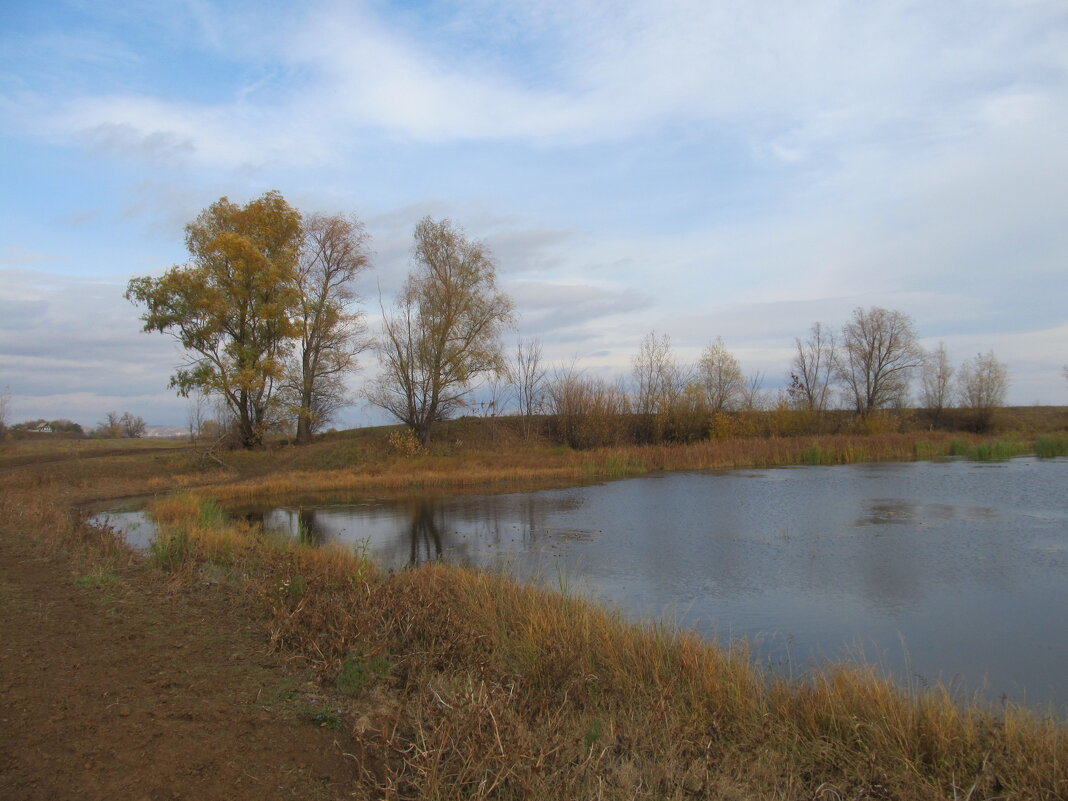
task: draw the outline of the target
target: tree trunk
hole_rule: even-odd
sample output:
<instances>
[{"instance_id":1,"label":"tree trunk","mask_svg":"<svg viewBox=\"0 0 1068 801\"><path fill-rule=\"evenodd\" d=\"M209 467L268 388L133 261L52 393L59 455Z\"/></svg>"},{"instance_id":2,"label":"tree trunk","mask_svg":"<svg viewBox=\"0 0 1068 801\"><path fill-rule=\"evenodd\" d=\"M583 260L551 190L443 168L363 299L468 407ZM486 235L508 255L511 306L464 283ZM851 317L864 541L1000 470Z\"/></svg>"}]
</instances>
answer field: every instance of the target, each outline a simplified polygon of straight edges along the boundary
<instances>
[{"instance_id":1,"label":"tree trunk","mask_svg":"<svg viewBox=\"0 0 1068 801\"><path fill-rule=\"evenodd\" d=\"M306 444L310 442L312 437L311 431L310 416L306 408L302 408L299 412L297 421L296 440L297 444Z\"/></svg>"}]
</instances>

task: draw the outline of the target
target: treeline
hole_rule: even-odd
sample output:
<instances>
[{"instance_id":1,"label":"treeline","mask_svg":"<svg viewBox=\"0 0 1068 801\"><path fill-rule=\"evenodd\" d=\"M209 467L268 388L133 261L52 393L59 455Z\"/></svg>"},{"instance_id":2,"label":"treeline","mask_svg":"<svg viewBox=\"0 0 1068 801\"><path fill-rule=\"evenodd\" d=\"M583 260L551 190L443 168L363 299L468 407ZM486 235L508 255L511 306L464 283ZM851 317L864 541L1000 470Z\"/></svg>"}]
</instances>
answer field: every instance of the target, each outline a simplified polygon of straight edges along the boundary
<instances>
[{"instance_id":1,"label":"treeline","mask_svg":"<svg viewBox=\"0 0 1068 801\"><path fill-rule=\"evenodd\" d=\"M840 330L815 322L804 339L797 337L784 389L765 391L763 374L746 375L737 357L718 339L706 346L693 364L677 359L667 335L649 332L632 358L630 375L613 381L586 375L573 364L561 369L544 367L538 341L520 341L505 370L503 387L490 382L489 400L480 405L484 414L516 414L527 419L525 430L537 430L560 442L579 448L618 444L697 441L710 438L886 431L918 427L987 430L993 425L996 410L1004 405L1008 384L1007 369L991 350L953 366L942 343L931 353L920 347L912 320L902 312L875 307L856 309Z\"/></svg>"},{"instance_id":2,"label":"treeline","mask_svg":"<svg viewBox=\"0 0 1068 801\"><path fill-rule=\"evenodd\" d=\"M785 388L773 393L763 389L763 375L747 375L720 338L710 343L692 364L677 359L667 335L648 334L633 357L630 375L612 382L590 377L574 366L545 369L538 341L521 341L511 359L505 355L502 336L515 322L513 301L497 285L496 263L490 250L450 221L424 218L414 228L410 272L374 337L369 334L352 282L370 265L367 236L358 218L342 215L302 215L277 192L269 192L241 207L222 197L185 227L189 263L173 267L162 276L133 278L125 296L145 308L143 330L169 333L183 345L185 358L170 380L180 394L208 397L222 404L220 420L242 447L258 447L270 431L292 429L303 443L352 400L344 381L362 350L374 348L381 370L360 394L410 427L420 448L429 444L433 424L473 408L494 416L515 411L529 434L536 426L559 441L581 448L615 442L691 441L712 437L794 433L885 426L887 413L902 414L918 402L935 426L945 425L952 407L967 409L967 425L978 431L989 428L1008 388L1007 370L991 351L953 366L942 345L929 354L920 347L912 319L902 311L858 307L839 329L816 322L804 338L797 338Z\"/></svg>"}]
</instances>

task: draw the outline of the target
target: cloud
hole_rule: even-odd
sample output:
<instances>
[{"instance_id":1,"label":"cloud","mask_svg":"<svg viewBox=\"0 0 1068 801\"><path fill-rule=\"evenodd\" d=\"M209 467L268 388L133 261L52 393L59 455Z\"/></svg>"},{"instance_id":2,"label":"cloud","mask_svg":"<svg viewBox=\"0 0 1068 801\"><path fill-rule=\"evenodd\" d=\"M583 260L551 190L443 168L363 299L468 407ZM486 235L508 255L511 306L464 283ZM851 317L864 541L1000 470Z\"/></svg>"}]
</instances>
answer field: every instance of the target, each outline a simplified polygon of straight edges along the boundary
<instances>
[{"instance_id":1,"label":"cloud","mask_svg":"<svg viewBox=\"0 0 1068 801\"><path fill-rule=\"evenodd\" d=\"M684 123L711 126L752 144L754 154L789 163L834 158L839 150L894 140L898 148L961 135L967 127L1026 112L1026 108L1003 107L987 119L961 119L961 107L1007 84L1039 91L1064 79L1064 24L1057 3L1034 3L1024 8L997 1L975 8L963 21L953 3L845 5L829 0L814 3L593 2L529 3L491 11L484 3L435 10L432 26L384 6L322 3L301 16L289 11L279 32L247 39L235 65L278 63L293 80L252 92L238 89L228 101L208 104L125 93L78 97L55 117L57 128L128 150L135 157L191 157L208 164L323 164L375 132L423 141L504 140L560 145L613 141ZM240 10L217 19L203 3L194 5L206 47L249 22Z\"/></svg>"},{"instance_id":2,"label":"cloud","mask_svg":"<svg viewBox=\"0 0 1068 801\"><path fill-rule=\"evenodd\" d=\"M123 287L115 284L19 270L0 270L0 332L0 374L14 394L39 396L82 392L109 395L142 395L165 387L178 356L169 337L141 335L138 311L122 297Z\"/></svg>"},{"instance_id":3,"label":"cloud","mask_svg":"<svg viewBox=\"0 0 1068 801\"><path fill-rule=\"evenodd\" d=\"M59 260L58 256L44 252L30 250L16 245L7 245L0 252L0 264L22 266L43 264Z\"/></svg>"},{"instance_id":4,"label":"cloud","mask_svg":"<svg viewBox=\"0 0 1068 801\"><path fill-rule=\"evenodd\" d=\"M530 334L551 334L554 339L572 337L593 320L625 314L648 308L652 301L644 292L631 288L613 288L584 284L573 284L530 281L517 281L508 285L508 289L523 314L522 329Z\"/></svg>"}]
</instances>

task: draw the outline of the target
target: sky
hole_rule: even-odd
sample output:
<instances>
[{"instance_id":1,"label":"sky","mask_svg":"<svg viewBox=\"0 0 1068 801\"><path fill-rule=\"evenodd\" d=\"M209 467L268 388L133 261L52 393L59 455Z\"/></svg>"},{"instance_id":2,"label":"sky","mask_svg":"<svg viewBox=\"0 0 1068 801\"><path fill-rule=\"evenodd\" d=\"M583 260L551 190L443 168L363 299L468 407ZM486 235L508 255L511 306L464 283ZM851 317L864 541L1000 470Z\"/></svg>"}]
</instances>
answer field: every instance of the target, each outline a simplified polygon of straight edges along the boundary
<instances>
[{"instance_id":1,"label":"sky","mask_svg":"<svg viewBox=\"0 0 1068 801\"><path fill-rule=\"evenodd\" d=\"M122 297L128 280L187 262L183 226L222 195L242 204L273 188L301 211L356 214L370 233L373 266L358 287L372 326L409 270L412 229L422 216L448 217L494 252L502 286L517 302L517 334L541 339L549 366L575 365L595 376L624 376L645 334L669 334L677 357L688 362L718 336L771 393L785 384L794 344L816 320L839 328L857 307L882 306L909 314L926 348L943 341L954 363L991 350L1009 367L1009 404L1068 404L1068 139L1068 4L1061 0L764 0L455 0L448 2L5 1L0 6L0 384L10 394L8 420L67 418L91 427L109 411L130 411L154 425L186 423L189 404L166 386L180 355L168 335L142 333L138 309ZM338 423L356 426L381 419L357 402ZM376 372L373 355L350 381L354 393Z\"/></svg>"}]
</instances>

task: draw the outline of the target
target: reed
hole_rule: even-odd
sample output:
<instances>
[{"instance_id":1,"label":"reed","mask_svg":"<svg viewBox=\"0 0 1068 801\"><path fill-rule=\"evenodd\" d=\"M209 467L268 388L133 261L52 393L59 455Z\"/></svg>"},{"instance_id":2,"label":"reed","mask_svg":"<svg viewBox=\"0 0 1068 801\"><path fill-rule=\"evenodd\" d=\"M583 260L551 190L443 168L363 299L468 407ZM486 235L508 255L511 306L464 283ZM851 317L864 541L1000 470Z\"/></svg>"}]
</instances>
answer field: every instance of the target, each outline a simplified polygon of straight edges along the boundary
<instances>
[{"instance_id":1,"label":"reed","mask_svg":"<svg viewBox=\"0 0 1068 801\"><path fill-rule=\"evenodd\" d=\"M1034 452L1040 458L1052 458L1068 456L1068 435L1060 435L1040 436L1035 439L1034 446Z\"/></svg>"}]
</instances>

